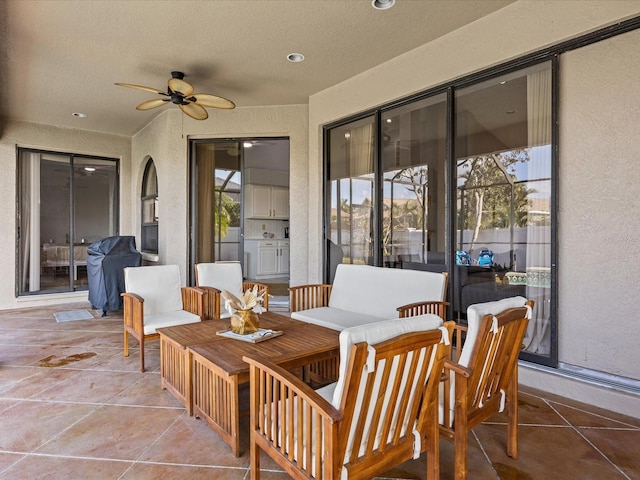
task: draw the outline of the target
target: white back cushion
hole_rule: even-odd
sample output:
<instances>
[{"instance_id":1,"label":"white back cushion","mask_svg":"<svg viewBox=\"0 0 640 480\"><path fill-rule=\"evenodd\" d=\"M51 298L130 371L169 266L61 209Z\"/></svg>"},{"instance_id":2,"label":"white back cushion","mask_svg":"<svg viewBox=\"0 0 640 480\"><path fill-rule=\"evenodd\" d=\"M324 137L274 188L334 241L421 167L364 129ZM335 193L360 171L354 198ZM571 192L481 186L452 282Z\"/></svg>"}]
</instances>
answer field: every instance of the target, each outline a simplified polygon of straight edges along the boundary
<instances>
[{"instance_id":1,"label":"white back cushion","mask_svg":"<svg viewBox=\"0 0 640 480\"><path fill-rule=\"evenodd\" d=\"M440 273L410 270L386 268L363 265L338 264L328 306L347 310L356 311L362 314L383 318L398 318L397 307L415 302L426 301L444 301L445 277Z\"/></svg>"},{"instance_id":2,"label":"white back cushion","mask_svg":"<svg viewBox=\"0 0 640 480\"><path fill-rule=\"evenodd\" d=\"M508 309L513 308L524 307L527 299L519 296L502 299L497 301L474 304L469 306L467 310L467 315L468 329L466 338L459 360L459 364L468 368L472 351L478 335L480 322L485 315L489 314L496 315Z\"/></svg>"},{"instance_id":3,"label":"white back cushion","mask_svg":"<svg viewBox=\"0 0 640 480\"><path fill-rule=\"evenodd\" d=\"M428 314L406 318L385 320L373 323L349 328L342 330L339 337L340 349L339 377L334 391L332 403L335 408L340 408L341 400L345 386L345 378L352 346L361 342L367 342L370 346L407 333L437 329L443 325L443 321L439 316L432 314Z\"/></svg>"},{"instance_id":4,"label":"white back cushion","mask_svg":"<svg viewBox=\"0 0 640 480\"><path fill-rule=\"evenodd\" d=\"M179 268L177 265L163 265L159 266L129 267L124 268L125 291L130 293L134 293L140 296L144 299L144 311L145 315L174 311L183 309L181 291L181 282Z\"/></svg>"},{"instance_id":5,"label":"white back cushion","mask_svg":"<svg viewBox=\"0 0 640 480\"><path fill-rule=\"evenodd\" d=\"M221 291L226 290L236 296L240 296L243 294L242 290L243 278L241 266L239 262L218 262L214 263L200 263L195 266L197 273L198 286L204 286L213 287Z\"/></svg>"}]
</instances>

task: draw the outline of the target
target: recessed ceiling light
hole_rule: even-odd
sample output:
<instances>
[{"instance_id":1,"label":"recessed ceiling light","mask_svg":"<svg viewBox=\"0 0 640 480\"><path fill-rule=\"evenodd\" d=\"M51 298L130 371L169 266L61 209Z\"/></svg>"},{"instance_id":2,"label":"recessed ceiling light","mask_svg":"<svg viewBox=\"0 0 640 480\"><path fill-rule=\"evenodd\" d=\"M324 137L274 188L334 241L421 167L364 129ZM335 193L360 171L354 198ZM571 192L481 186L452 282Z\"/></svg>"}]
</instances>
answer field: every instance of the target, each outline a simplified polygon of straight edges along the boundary
<instances>
[{"instance_id":1,"label":"recessed ceiling light","mask_svg":"<svg viewBox=\"0 0 640 480\"><path fill-rule=\"evenodd\" d=\"M394 6L395 4L395 0L372 0L372 7L378 10L385 10L390 8Z\"/></svg>"},{"instance_id":2,"label":"recessed ceiling light","mask_svg":"<svg viewBox=\"0 0 640 480\"><path fill-rule=\"evenodd\" d=\"M302 62L305 58L303 54L297 53L289 53L291 54L287 55L287 59L291 62L296 63Z\"/></svg>"},{"instance_id":3,"label":"recessed ceiling light","mask_svg":"<svg viewBox=\"0 0 640 480\"><path fill-rule=\"evenodd\" d=\"M350 132L346 132L344 135L345 138L348 139L352 136L351 135Z\"/></svg>"},{"instance_id":4,"label":"recessed ceiling light","mask_svg":"<svg viewBox=\"0 0 640 480\"><path fill-rule=\"evenodd\" d=\"M249 142L244 142L243 145L245 148L251 148L253 145L253 143Z\"/></svg>"},{"instance_id":5,"label":"recessed ceiling light","mask_svg":"<svg viewBox=\"0 0 640 480\"><path fill-rule=\"evenodd\" d=\"M499 83L500 85L504 85L508 82L506 81L500 81Z\"/></svg>"},{"instance_id":6,"label":"recessed ceiling light","mask_svg":"<svg viewBox=\"0 0 640 480\"><path fill-rule=\"evenodd\" d=\"M79 118L86 118L87 116L86 114L77 112L73 112L75 113L72 113L72 116Z\"/></svg>"},{"instance_id":7,"label":"recessed ceiling light","mask_svg":"<svg viewBox=\"0 0 640 480\"><path fill-rule=\"evenodd\" d=\"M92 172L96 170L96 168L94 167L89 166L85 166L84 169L84 170L88 172Z\"/></svg>"},{"instance_id":8,"label":"recessed ceiling light","mask_svg":"<svg viewBox=\"0 0 640 480\"><path fill-rule=\"evenodd\" d=\"M508 114L512 114L516 113L516 110L509 110L504 113Z\"/></svg>"},{"instance_id":9,"label":"recessed ceiling light","mask_svg":"<svg viewBox=\"0 0 640 480\"><path fill-rule=\"evenodd\" d=\"M386 119L387 124L388 123L392 123L392 119L391 118L387 118L389 119Z\"/></svg>"}]
</instances>

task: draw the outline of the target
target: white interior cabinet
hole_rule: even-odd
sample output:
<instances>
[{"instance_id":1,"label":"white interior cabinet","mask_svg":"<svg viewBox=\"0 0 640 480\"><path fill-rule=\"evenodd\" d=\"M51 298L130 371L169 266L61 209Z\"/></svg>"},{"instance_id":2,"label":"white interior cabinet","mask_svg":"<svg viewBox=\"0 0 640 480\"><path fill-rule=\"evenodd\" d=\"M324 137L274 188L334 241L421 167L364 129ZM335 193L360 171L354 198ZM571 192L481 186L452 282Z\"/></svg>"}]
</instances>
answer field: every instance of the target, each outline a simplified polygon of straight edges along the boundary
<instances>
[{"instance_id":1,"label":"white interior cabinet","mask_svg":"<svg viewBox=\"0 0 640 480\"><path fill-rule=\"evenodd\" d=\"M290 264L289 260L290 256L290 252L289 241L279 241L278 244L277 261L278 265L277 272L279 274L289 274L290 270Z\"/></svg>"},{"instance_id":2,"label":"white interior cabinet","mask_svg":"<svg viewBox=\"0 0 640 480\"><path fill-rule=\"evenodd\" d=\"M289 274L289 255L290 249L289 244L289 240L247 240L245 243L245 252L248 253L248 259L247 272L248 278L257 279L283 276Z\"/></svg>"},{"instance_id":3,"label":"white interior cabinet","mask_svg":"<svg viewBox=\"0 0 640 480\"><path fill-rule=\"evenodd\" d=\"M289 219L289 189L285 187L258 185L251 184L245 186L245 214L246 218L285 219Z\"/></svg>"}]
</instances>

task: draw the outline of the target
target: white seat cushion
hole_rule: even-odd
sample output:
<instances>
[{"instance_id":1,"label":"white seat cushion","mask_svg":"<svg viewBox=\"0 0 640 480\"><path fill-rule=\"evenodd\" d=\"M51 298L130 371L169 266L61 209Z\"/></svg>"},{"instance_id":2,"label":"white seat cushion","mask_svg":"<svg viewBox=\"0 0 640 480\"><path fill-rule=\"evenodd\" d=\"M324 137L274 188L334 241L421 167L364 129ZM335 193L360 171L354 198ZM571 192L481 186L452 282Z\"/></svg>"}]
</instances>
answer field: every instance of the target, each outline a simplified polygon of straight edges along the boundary
<instances>
[{"instance_id":1,"label":"white seat cushion","mask_svg":"<svg viewBox=\"0 0 640 480\"><path fill-rule=\"evenodd\" d=\"M221 291L228 291L237 297L242 296L243 276L241 266L239 262L218 262L214 263L200 263L195 266L197 273L198 286L204 286L213 287Z\"/></svg>"},{"instance_id":2,"label":"white seat cushion","mask_svg":"<svg viewBox=\"0 0 640 480\"><path fill-rule=\"evenodd\" d=\"M135 293L144 299L144 309L145 317L156 313L169 312L183 309L182 299L180 274L178 265L162 265L160 266L128 267L124 268L125 291L129 293Z\"/></svg>"},{"instance_id":3,"label":"white seat cushion","mask_svg":"<svg viewBox=\"0 0 640 480\"><path fill-rule=\"evenodd\" d=\"M337 267L328 306L382 318L398 318L397 307L412 303L424 301L443 301L446 284L444 275L440 273L400 269L385 268L362 265L341 264Z\"/></svg>"},{"instance_id":4,"label":"white seat cushion","mask_svg":"<svg viewBox=\"0 0 640 480\"><path fill-rule=\"evenodd\" d=\"M387 320L383 317L377 317L355 311L351 311L330 307L320 307L311 309L299 311L291 314L291 318L324 327L340 331L348 328L380 321Z\"/></svg>"},{"instance_id":5,"label":"white seat cushion","mask_svg":"<svg viewBox=\"0 0 640 480\"><path fill-rule=\"evenodd\" d=\"M158 328L194 323L202 321L199 316L184 310L173 311L153 314L144 316L144 334L147 335L154 334Z\"/></svg>"}]
</instances>

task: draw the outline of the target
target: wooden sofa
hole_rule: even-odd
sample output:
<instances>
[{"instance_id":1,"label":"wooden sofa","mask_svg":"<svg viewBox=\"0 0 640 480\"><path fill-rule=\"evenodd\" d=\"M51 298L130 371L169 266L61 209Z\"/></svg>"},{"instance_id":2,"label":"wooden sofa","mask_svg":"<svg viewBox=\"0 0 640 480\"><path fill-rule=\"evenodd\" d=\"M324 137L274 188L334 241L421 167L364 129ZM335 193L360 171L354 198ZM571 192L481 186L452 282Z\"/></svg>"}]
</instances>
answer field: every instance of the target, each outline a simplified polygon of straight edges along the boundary
<instances>
[{"instance_id":1,"label":"wooden sofa","mask_svg":"<svg viewBox=\"0 0 640 480\"><path fill-rule=\"evenodd\" d=\"M445 318L447 281L448 274L402 269L385 268L362 265L341 264L336 267L335 277L332 285L324 284L304 285L290 288L291 318L338 330L388 319L430 313Z\"/></svg>"}]
</instances>

